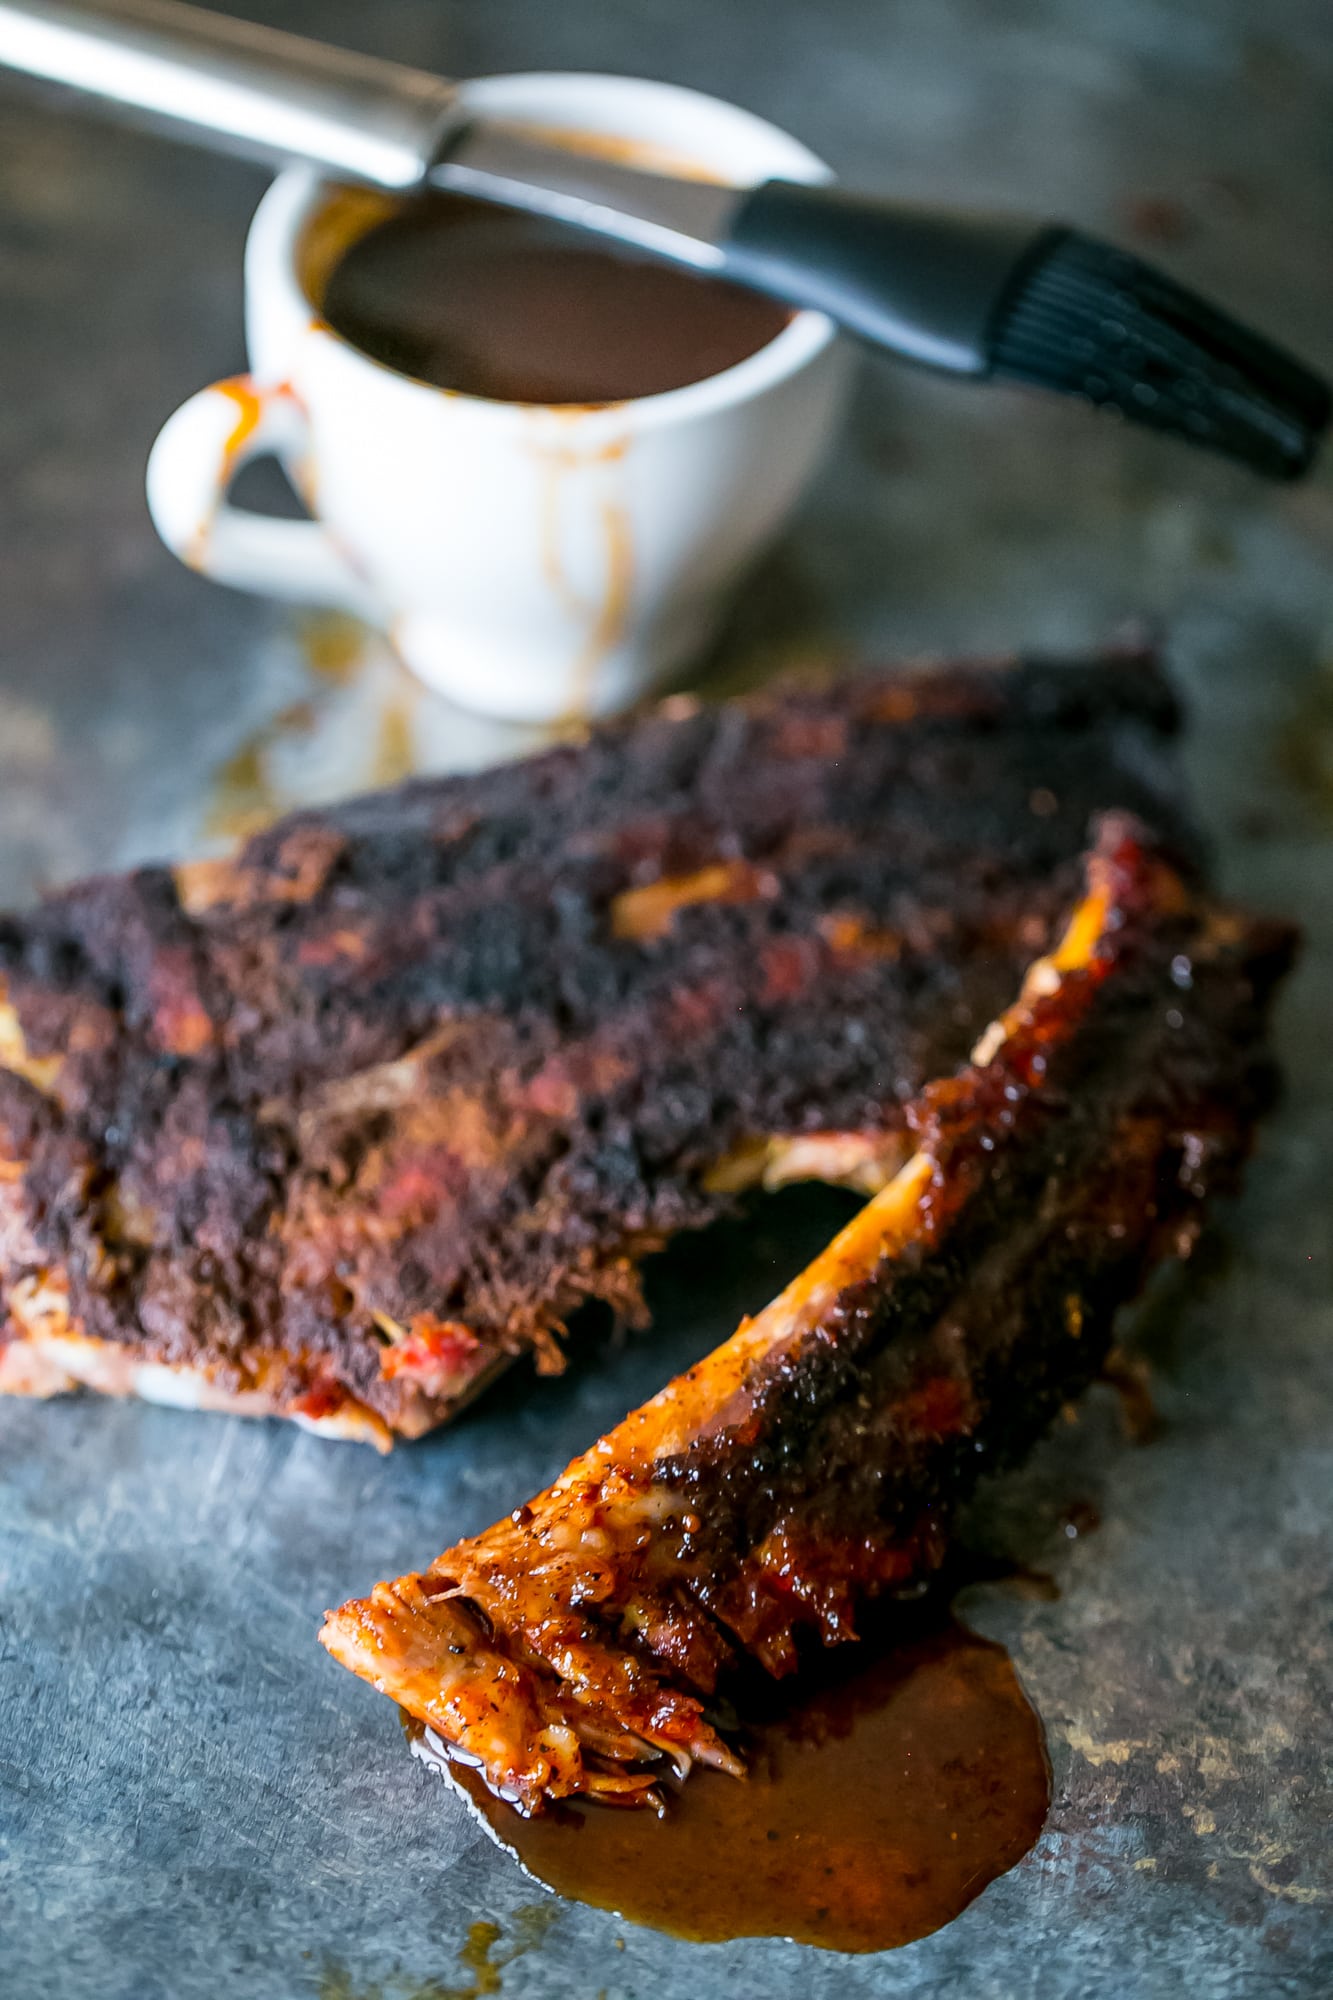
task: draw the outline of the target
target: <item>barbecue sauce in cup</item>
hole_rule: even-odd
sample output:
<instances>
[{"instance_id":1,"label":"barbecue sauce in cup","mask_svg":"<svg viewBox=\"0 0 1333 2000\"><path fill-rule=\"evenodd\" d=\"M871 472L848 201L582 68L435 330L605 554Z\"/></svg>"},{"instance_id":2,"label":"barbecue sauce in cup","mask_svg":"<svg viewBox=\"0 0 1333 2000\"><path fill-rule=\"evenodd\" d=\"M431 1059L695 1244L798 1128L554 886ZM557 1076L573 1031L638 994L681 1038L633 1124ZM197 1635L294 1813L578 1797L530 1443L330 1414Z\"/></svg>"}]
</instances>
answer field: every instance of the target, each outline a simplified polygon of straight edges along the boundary
<instances>
[{"instance_id":1,"label":"barbecue sauce in cup","mask_svg":"<svg viewBox=\"0 0 1333 2000\"><path fill-rule=\"evenodd\" d=\"M469 396L525 404L584 405L620 402L676 389L729 369L771 341L789 321L787 308L726 282L662 263L547 220L452 196L430 193L403 204L356 239L327 274L320 303L324 319L348 342L399 373Z\"/></svg>"}]
</instances>

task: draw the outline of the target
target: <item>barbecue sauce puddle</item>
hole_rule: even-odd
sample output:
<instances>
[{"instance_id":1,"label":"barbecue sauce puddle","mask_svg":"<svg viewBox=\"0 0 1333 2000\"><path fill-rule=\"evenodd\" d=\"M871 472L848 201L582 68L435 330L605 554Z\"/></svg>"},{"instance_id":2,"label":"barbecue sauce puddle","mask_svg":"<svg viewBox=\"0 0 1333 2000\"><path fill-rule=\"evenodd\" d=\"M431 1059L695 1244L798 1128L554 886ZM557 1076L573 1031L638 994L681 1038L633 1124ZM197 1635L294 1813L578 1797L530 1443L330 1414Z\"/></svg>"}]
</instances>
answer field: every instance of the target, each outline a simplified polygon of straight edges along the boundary
<instances>
[{"instance_id":1,"label":"barbecue sauce puddle","mask_svg":"<svg viewBox=\"0 0 1333 2000\"><path fill-rule=\"evenodd\" d=\"M668 1781L665 1819L647 1810L566 1804L527 1820L489 1793L470 1769L449 1763L416 1723L406 1722L414 1752L460 1789L493 1836L533 1878L560 1895L695 1942L772 1935L841 1952L873 1952L902 1946L944 1926L1031 1849L1043 1829L1050 1801L1050 1773L1042 1728L1004 1648L970 1631L940 1601L926 1601L847 1652L812 1663L797 1686L746 1700L748 1777L741 1781L700 1768L683 1785ZM1045 1579L1008 1574L1008 1581L1046 1596Z\"/></svg>"}]
</instances>

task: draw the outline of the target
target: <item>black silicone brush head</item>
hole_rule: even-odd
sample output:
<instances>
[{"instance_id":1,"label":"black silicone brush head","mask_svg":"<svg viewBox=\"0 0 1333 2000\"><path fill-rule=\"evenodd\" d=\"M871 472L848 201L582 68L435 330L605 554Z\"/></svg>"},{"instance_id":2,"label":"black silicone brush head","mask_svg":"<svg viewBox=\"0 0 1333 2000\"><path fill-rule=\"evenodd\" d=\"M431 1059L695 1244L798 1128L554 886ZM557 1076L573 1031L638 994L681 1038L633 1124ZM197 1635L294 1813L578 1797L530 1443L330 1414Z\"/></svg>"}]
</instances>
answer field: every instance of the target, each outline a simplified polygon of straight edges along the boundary
<instances>
[{"instance_id":1,"label":"black silicone brush head","mask_svg":"<svg viewBox=\"0 0 1333 2000\"><path fill-rule=\"evenodd\" d=\"M875 346L936 369L974 379L1011 379L1069 394L1235 458L1272 477L1295 478L1308 467L1330 419L1330 395L1326 383L1276 346L1133 255L1066 227L1035 224L1028 218L932 209L829 187L770 182L743 197L723 244L723 272L738 282L826 313Z\"/></svg>"},{"instance_id":2,"label":"black silicone brush head","mask_svg":"<svg viewBox=\"0 0 1333 2000\"><path fill-rule=\"evenodd\" d=\"M995 312L988 343L992 375L1079 396L1131 419L1231 456L1274 478L1299 477L1310 464L1331 416L1329 386L1289 355L1137 257L1070 229L1046 231L1016 268Z\"/></svg>"}]
</instances>

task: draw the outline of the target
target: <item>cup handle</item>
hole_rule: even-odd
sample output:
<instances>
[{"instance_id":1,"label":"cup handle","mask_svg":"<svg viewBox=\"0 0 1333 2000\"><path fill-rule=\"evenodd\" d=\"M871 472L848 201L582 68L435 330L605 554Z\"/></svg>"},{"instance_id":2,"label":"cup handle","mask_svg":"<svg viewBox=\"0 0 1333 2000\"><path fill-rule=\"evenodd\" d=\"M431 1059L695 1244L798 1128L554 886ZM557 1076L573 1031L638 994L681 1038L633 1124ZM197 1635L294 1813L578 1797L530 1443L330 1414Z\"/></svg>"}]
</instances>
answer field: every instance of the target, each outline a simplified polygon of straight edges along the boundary
<instances>
[{"instance_id":1,"label":"cup handle","mask_svg":"<svg viewBox=\"0 0 1333 2000\"><path fill-rule=\"evenodd\" d=\"M288 386L264 387L244 375L218 382L190 397L167 421L152 447L146 473L147 504L162 542L187 566L223 584L275 597L343 609L377 623L381 610L368 583L360 577L320 522L275 518L231 505L226 493L241 467L254 458L273 454L291 468L299 465L309 446L305 412Z\"/></svg>"}]
</instances>

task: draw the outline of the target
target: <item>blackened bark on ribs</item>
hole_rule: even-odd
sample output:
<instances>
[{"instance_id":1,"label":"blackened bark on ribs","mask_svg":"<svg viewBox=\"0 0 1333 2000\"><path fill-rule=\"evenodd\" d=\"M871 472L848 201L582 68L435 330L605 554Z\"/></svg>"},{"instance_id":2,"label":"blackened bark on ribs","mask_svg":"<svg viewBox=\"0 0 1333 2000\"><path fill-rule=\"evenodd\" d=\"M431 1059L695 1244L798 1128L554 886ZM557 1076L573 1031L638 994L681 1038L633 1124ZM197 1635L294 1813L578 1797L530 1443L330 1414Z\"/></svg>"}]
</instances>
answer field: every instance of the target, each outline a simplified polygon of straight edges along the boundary
<instances>
[{"instance_id":1,"label":"blackened bark on ribs","mask_svg":"<svg viewBox=\"0 0 1333 2000\"><path fill-rule=\"evenodd\" d=\"M819 1172L861 1145L871 1186L915 1092L964 1055L1071 894L1093 812L1132 807L1189 867L1194 850L1164 746L1177 718L1151 662L1115 657L1089 664L965 668L864 678L709 708L673 707L522 764L294 816L252 840L237 861L88 882L0 926L0 971L22 1053L7 1063L0 1032L0 1228L10 1344L57 1324L134 1361L202 1371L215 1388L330 1425L352 1403L380 1433L425 1429L509 1354L532 1348L554 1365L553 1332L589 1296L635 1311L637 1262L656 1242L715 1216L773 1139L832 1133L841 1149L803 1156Z\"/></svg>"},{"instance_id":2,"label":"blackened bark on ribs","mask_svg":"<svg viewBox=\"0 0 1333 2000\"><path fill-rule=\"evenodd\" d=\"M492 1529L329 1617L323 1642L527 1811L573 1791L638 1802L650 1794L661 1759L733 1761L708 1714L709 1697L743 1657L779 1674L793 1668L803 1634L829 1643L854 1636L857 1606L926 1575L944 1553L952 1513L983 1472L1013 1462L1094 1375L1110 1343L1113 1316L1162 1255L1190 1247L1206 1194L1232 1184L1270 1080L1260 1044L1270 992L1291 956L1292 933L1203 903L1133 824L1116 815L1103 822L1085 893L1057 949L1031 968L1021 994L956 1075L928 1086L908 1111L916 1151L895 1178L766 1312L575 1461L553 1488Z\"/></svg>"}]
</instances>

